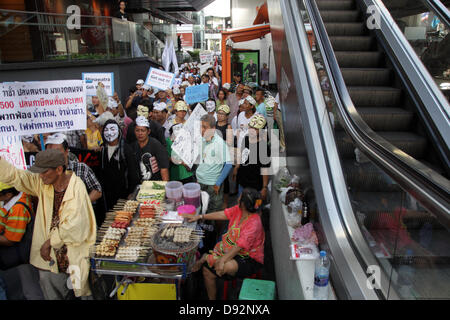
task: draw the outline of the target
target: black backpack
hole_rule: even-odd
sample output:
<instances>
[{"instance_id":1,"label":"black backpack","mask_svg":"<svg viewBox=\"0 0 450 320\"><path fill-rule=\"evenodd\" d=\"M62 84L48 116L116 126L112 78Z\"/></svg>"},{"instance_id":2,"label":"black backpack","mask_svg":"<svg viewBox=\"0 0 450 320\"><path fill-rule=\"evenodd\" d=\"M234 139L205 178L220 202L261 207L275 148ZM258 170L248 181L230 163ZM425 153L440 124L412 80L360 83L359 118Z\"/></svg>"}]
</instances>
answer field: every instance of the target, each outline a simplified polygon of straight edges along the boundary
<instances>
[{"instance_id":1,"label":"black backpack","mask_svg":"<svg viewBox=\"0 0 450 320\"><path fill-rule=\"evenodd\" d=\"M26 230L23 236L21 241L17 243L10 247L0 247L0 270L6 270L17 266L23 264L29 264L30 253L34 227L35 217L30 207L25 203L21 202L17 202L15 205L19 204L25 207L30 215L30 221L27 225Z\"/></svg>"}]
</instances>

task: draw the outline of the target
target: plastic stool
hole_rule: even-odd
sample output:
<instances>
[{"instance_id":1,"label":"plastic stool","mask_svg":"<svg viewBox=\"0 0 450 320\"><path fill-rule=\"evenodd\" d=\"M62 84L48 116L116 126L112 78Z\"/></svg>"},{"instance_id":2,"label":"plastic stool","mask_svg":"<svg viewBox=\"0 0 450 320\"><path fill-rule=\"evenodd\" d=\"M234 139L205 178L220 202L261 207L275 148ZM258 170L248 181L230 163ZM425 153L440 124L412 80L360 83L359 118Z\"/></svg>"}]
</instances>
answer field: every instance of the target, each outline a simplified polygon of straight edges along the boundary
<instances>
[{"instance_id":1,"label":"plastic stool","mask_svg":"<svg viewBox=\"0 0 450 320\"><path fill-rule=\"evenodd\" d=\"M228 293L230 281L231 283L233 288L236 288L237 284L237 278L235 278L231 280L226 280L224 281L223 290L223 300L227 300L228 298ZM262 268L255 273L249 276L251 277L248 278L255 279L262 279Z\"/></svg>"},{"instance_id":2,"label":"plastic stool","mask_svg":"<svg viewBox=\"0 0 450 320\"><path fill-rule=\"evenodd\" d=\"M275 283L272 281L252 279L244 279L243 285L242 285L239 296L239 300L275 300Z\"/></svg>"}]
</instances>

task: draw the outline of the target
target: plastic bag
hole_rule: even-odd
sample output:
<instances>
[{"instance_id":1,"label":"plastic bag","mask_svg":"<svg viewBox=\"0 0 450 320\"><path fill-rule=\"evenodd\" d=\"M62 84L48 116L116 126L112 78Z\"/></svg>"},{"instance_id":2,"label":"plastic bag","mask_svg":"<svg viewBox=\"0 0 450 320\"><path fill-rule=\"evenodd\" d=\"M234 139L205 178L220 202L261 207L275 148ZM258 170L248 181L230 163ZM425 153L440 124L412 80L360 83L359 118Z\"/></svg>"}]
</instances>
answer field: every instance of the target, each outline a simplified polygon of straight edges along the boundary
<instances>
[{"instance_id":1,"label":"plastic bag","mask_svg":"<svg viewBox=\"0 0 450 320\"><path fill-rule=\"evenodd\" d=\"M295 200L290 202L287 206L288 207L288 211L289 213L293 213L298 214L299 212L302 208L303 203L300 199L296 198Z\"/></svg>"},{"instance_id":2,"label":"plastic bag","mask_svg":"<svg viewBox=\"0 0 450 320\"><path fill-rule=\"evenodd\" d=\"M298 243L302 245L311 244L311 243L317 245L318 245L318 241L317 236L313 228L313 227L312 223L308 223L296 229L293 234L292 239L293 241Z\"/></svg>"},{"instance_id":3,"label":"plastic bag","mask_svg":"<svg viewBox=\"0 0 450 320\"><path fill-rule=\"evenodd\" d=\"M294 228L294 229L299 227L301 224L301 215L295 212L294 212L290 214L289 214L287 218L287 223L290 227Z\"/></svg>"},{"instance_id":4,"label":"plastic bag","mask_svg":"<svg viewBox=\"0 0 450 320\"><path fill-rule=\"evenodd\" d=\"M293 189L292 187L289 187L285 188L280 188L280 190L277 190L281 192L279 198L281 203L286 204L286 195L288 191Z\"/></svg>"},{"instance_id":5,"label":"plastic bag","mask_svg":"<svg viewBox=\"0 0 450 320\"><path fill-rule=\"evenodd\" d=\"M284 188L288 187L289 184L292 179L292 178L287 168L285 167L284 167L280 169L276 177L274 185L275 189L279 192L281 192L281 189Z\"/></svg>"},{"instance_id":6,"label":"plastic bag","mask_svg":"<svg viewBox=\"0 0 450 320\"><path fill-rule=\"evenodd\" d=\"M298 177L298 176L294 174L294 175L290 181L288 186L295 188L301 189L300 188L301 186L300 181L300 177Z\"/></svg>"},{"instance_id":7,"label":"plastic bag","mask_svg":"<svg viewBox=\"0 0 450 320\"><path fill-rule=\"evenodd\" d=\"M319 256L318 250L317 246L313 244L309 244L301 245L295 243L290 245L291 253L290 259L293 260L316 260Z\"/></svg>"}]
</instances>

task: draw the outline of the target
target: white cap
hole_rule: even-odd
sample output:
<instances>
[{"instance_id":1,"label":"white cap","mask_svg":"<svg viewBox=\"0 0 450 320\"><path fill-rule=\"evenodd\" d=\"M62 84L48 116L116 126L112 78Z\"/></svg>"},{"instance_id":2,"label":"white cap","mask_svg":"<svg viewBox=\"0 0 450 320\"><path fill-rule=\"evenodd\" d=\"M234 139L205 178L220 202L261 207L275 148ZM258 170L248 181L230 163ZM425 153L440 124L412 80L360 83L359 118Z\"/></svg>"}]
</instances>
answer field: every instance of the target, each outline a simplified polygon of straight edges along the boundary
<instances>
[{"instance_id":1,"label":"white cap","mask_svg":"<svg viewBox=\"0 0 450 320\"><path fill-rule=\"evenodd\" d=\"M184 83L183 81L181 85L184 86L190 86L190 83L188 81L184 81Z\"/></svg>"},{"instance_id":2,"label":"white cap","mask_svg":"<svg viewBox=\"0 0 450 320\"><path fill-rule=\"evenodd\" d=\"M225 83L224 85L223 83L223 88L227 90L230 90L231 86L231 84L229 83Z\"/></svg>"},{"instance_id":3,"label":"white cap","mask_svg":"<svg viewBox=\"0 0 450 320\"><path fill-rule=\"evenodd\" d=\"M118 104L114 99L110 97L108 100L108 107L112 109L118 108Z\"/></svg>"},{"instance_id":4,"label":"white cap","mask_svg":"<svg viewBox=\"0 0 450 320\"><path fill-rule=\"evenodd\" d=\"M136 85L143 85L144 84L144 80L140 79L138 81L137 79Z\"/></svg>"},{"instance_id":5,"label":"white cap","mask_svg":"<svg viewBox=\"0 0 450 320\"><path fill-rule=\"evenodd\" d=\"M257 103L255 99L251 96L248 96L244 99L246 100L251 104L255 106L256 106Z\"/></svg>"},{"instance_id":6,"label":"white cap","mask_svg":"<svg viewBox=\"0 0 450 320\"><path fill-rule=\"evenodd\" d=\"M244 104L245 100L246 99L240 99L239 102L239 106Z\"/></svg>"},{"instance_id":7,"label":"white cap","mask_svg":"<svg viewBox=\"0 0 450 320\"><path fill-rule=\"evenodd\" d=\"M156 103L154 103L153 106L154 110L162 111L167 109L167 107L166 103L162 102Z\"/></svg>"},{"instance_id":8,"label":"white cap","mask_svg":"<svg viewBox=\"0 0 450 320\"><path fill-rule=\"evenodd\" d=\"M216 110L216 103L213 101L206 101L206 108L208 112L212 112Z\"/></svg>"},{"instance_id":9,"label":"white cap","mask_svg":"<svg viewBox=\"0 0 450 320\"><path fill-rule=\"evenodd\" d=\"M150 90L151 88L151 86L147 84L145 84L141 87L145 90Z\"/></svg>"},{"instance_id":10,"label":"white cap","mask_svg":"<svg viewBox=\"0 0 450 320\"><path fill-rule=\"evenodd\" d=\"M173 94L177 95L181 93L180 89L178 87L174 87L173 90Z\"/></svg>"},{"instance_id":11,"label":"white cap","mask_svg":"<svg viewBox=\"0 0 450 320\"><path fill-rule=\"evenodd\" d=\"M59 145L63 143L63 142L67 140L66 135L65 135L61 133L56 133L47 137L47 139L45 145L51 144L54 145Z\"/></svg>"},{"instance_id":12,"label":"white cap","mask_svg":"<svg viewBox=\"0 0 450 320\"><path fill-rule=\"evenodd\" d=\"M33 142L34 136L32 135L25 135L21 137L22 139L23 140L29 143Z\"/></svg>"},{"instance_id":13,"label":"white cap","mask_svg":"<svg viewBox=\"0 0 450 320\"><path fill-rule=\"evenodd\" d=\"M114 116L111 112L107 111L106 111L97 118L94 122L100 124L98 125L102 126L109 120L115 120Z\"/></svg>"},{"instance_id":14,"label":"white cap","mask_svg":"<svg viewBox=\"0 0 450 320\"><path fill-rule=\"evenodd\" d=\"M140 116L136 118L136 126L146 127L149 128L150 126L149 122L145 117L141 116Z\"/></svg>"}]
</instances>

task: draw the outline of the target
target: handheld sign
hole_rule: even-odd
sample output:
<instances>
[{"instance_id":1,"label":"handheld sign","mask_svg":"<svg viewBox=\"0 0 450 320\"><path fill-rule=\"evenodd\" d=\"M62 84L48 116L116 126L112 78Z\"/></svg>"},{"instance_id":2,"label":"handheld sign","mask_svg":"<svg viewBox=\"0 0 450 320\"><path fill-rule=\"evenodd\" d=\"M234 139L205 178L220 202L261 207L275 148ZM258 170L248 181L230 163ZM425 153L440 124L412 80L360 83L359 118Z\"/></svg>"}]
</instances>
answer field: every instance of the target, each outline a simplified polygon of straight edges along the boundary
<instances>
[{"instance_id":1,"label":"handheld sign","mask_svg":"<svg viewBox=\"0 0 450 320\"><path fill-rule=\"evenodd\" d=\"M0 156L13 165L17 168L20 169L26 170L27 168L25 160L24 151L22 143L21 138L17 136L4 136L0 138Z\"/></svg>"},{"instance_id":2,"label":"handheld sign","mask_svg":"<svg viewBox=\"0 0 450 320\"><path fill-rule=\"evenodd\" d=\"M97 94L96 92L99 82L103 83L106 92L108 96L113 96L114 92L114 73L82 73L82 80L85 81L86 89L86 96L96 96Z\"/></svg>"},{"instance_id":3,"label":"handheld sign","mask_svg":"<svg viewBox=\"0 0 450 320\"><path fill-rule=\"evenodd\" d=\"M200 61L202 64L207 63L212 63L213 61L213 53L211 52L203 52L199 54L200 60Z\"/></svg>"},{"instance_id":4,"label":"handheld sign","mask_svg":"<svg viewBox=\"0 0 450 320\"><path fill-rule=\"evenodd\" d=\"M175 74L158 69L154 68L150 68L149 72L146 79L145 84L156 88L160 90L166 90L173 87L174 80L175 78Z\"/></svg>"},{"instance_id":5,"label":"handheld sign","mask_svg":"<svg viewBox=\"0 0 450 320\"><path fill-rule=\"evenodd\" d=\"M55 132L78 130L85 130L87 122L86 115L86 101L85 88L82 80L62 80L56 81L18 82L4 84L0 84L0 136L19 136Z\"/></svg>"},{"instance_id":6,"label":"handheld sign","mask_svg":"<svg viewBox=\"0 0 450 320\"><path fill-rule=\"evenodd\" d=\"M199 102L203 102L209 99L209 84L200 84L202 85L191 86L186 88L185 93L185 100L187 104L193 104Z\"/></svg>"}]
</instances>

